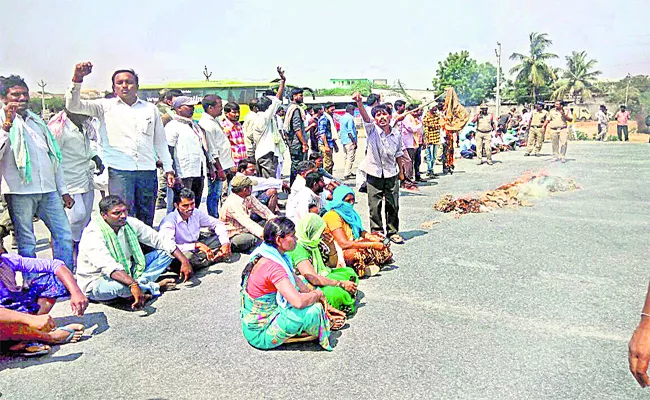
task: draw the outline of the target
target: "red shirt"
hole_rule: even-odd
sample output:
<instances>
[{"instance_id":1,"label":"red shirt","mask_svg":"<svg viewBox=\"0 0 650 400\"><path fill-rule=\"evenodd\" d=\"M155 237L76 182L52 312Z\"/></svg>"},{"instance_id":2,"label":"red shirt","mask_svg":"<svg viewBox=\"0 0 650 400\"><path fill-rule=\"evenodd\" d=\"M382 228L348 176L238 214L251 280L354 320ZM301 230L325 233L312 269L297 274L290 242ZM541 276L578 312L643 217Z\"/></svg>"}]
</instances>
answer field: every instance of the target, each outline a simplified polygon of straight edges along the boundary
<instances>
[{"instance_id":1,"label":"red shirt","mask_svg":"<svg viewBox=\"0 0 650 400\"><path fill-rule=\"evenodd\" d=\"M255 299L264 295L277 292L276 284L283 279L288 279L289 278L283 266L273 261L266 258L261 258L251 273L248 278L246 290L251 297Z\"/></svg>"}]
</instances>

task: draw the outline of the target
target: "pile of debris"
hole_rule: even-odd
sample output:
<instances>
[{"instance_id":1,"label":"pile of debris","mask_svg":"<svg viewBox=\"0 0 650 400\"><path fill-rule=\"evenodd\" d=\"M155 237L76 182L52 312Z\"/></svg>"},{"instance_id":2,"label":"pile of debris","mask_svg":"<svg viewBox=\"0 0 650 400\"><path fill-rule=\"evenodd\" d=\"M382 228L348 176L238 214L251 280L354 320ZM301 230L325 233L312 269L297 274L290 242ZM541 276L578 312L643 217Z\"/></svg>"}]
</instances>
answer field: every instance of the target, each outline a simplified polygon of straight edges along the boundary
<instances>
[{"instance_id":1,"label":"pile of debris","mask_svg":"<svg viewBox=\"0 0 650 400\"><path fill-rule=\"evenodd\" d=\"M569 191L579 189L579 185L574 180L550 175L546 171L534 172L530 171L524 174L513 181L500 186L495 190L482 193L476 196L466 196L455 198L450 194L445 195L433 206L437 210L446 213L452 213L462 214L487 212L491 209L509 207L532 206L528 199L536 197L542 197L552 193Z\"/></svg>"}]
</instances>

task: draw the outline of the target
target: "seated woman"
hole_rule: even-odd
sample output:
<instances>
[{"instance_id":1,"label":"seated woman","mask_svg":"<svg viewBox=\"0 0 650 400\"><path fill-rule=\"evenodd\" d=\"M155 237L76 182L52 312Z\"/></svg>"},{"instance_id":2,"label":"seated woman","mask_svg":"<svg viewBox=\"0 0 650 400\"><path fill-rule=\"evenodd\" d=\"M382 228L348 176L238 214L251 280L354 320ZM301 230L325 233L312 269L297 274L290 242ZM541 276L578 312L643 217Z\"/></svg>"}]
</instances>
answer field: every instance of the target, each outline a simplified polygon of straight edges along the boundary
<instances>
[{"instance_id":1,"label":"seated woman","mask_svg":"<svg viewBox=\"0 0 650 400\"><path fill-rule=\"evenodd\" d=\"M286 253L294 249L296 244L295 226L288 218L280 217L269 220L264 228L264 241L251 255L251 261L246 266L242 274L241 305L242 328L245 339L254 347L261 349L271 349L290 342L318 339L320 345L327 350L332 350L329 342L330 324L328 313L335 315L337 310L329 310L322 291L309 289L294 273L291 260Z\"/></svg>"},{"instance_id":2,"label":"seated woman","mask_svg":"<svg viewBox=\"0 0 650 400\"><path fill-rule=\"evenodd\" d=\"M300 220L296 227L297 246L288 253L299 273L312 285L320 288L331 306L347 314L355 313L355 296L357 288L358 276L354 270L346 267L342 259L339 267L335 249L327 243L333 244L333 239L328 233L324 233L326 225L322 218L316 214L309 213Z\"/></svg>"},{"instance_id":3,"label":"seated woman","mask_svg":"<svg viewBox=\"0 0 650 400\"><path fill-rule=\"evenodd\" d=\"M57 344L79 341L83 333L84 326L80 324L72 324L62 327L51 326L48 332L33 332L24 327L32 325L33 319L27 314L38 315L48 314L58 298L70 295L70 302L73 314L79 316L83 315L88 304L88 300L78 287L70 270L59 260L31 258L25 258L15 254L8 254L0 245L0 308L8 317L2 319L0 326L0 340L17 340L21 342L3 343L3 347L7 347L10 353L26 356L46 354L49 350L49 346L40 343ZM36 274L35 278L28 277L21 285L17 284L16 277L17 270L23 273L23 278L28 274ZM4 312L4 310L14 311L20 314ZM39 343L29 343L34 340Z\"/></svg>"},{"instance_id":4,"label":"seated woman","mask_svg":"<svg viewBox=\"0 0 650 400\"><path fill-rule=\"evenodd\" d=\"M380 266L392 263L392 254L389 248L389 244L380 233L369 233L363 229L360 216L353 207L355 201L354 192L350 187L342 185L334 189L333 198L326 206L327 211L323 218L337 245L343 250L343 254L346 265L353 267L359 276L371 276L377 274L380 270Z\"/></svg>"}]
</instances>

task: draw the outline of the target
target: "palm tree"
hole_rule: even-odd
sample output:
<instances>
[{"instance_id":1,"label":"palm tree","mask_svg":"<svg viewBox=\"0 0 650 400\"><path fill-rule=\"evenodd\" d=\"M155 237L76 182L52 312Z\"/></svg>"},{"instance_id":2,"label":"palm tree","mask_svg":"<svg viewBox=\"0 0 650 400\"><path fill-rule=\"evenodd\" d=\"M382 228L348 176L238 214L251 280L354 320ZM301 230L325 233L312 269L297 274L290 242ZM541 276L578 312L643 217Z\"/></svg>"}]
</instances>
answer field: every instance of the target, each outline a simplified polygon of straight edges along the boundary
<instances>
[{"instance_id":1,"label":"palm tree","mask_svg":"<svg viewBox=\"0 0 650 400\"><path fill-rule=\"evenodd\" d=\"M555 80L556 78L554 71L547 63L548 60L558 58L557 54L545 52L552 42L546 33L540 33L534 32L529 35L530 43L530 54L526 55L519 53L513 53L510 57L511 60L519 61L519 64L515 65L510 71L511 74L516 74L516 79L528 82L531 87L533 102L537 99L538 88L544 86L550 79Z\"/></svg>"},{"instance_id":2,"label":"palm tree","mask_svg":"<svg viewBox=\"0 0 650 400\"><path fill-rule=\"evenodd\" d=\"M598 61L591 59L587 59L587 55L586 51L577 52L573 51L571 55L566 57L567 63L567 67L562 74L562 78L556 84L556 89L552 94L553 99L563 99L568 93L577 104L578 97L589 99L593 97L593 93L599 91L595 86L597 76L601 74L601 71L593 70Z\"/></svg>"}]
</instances>

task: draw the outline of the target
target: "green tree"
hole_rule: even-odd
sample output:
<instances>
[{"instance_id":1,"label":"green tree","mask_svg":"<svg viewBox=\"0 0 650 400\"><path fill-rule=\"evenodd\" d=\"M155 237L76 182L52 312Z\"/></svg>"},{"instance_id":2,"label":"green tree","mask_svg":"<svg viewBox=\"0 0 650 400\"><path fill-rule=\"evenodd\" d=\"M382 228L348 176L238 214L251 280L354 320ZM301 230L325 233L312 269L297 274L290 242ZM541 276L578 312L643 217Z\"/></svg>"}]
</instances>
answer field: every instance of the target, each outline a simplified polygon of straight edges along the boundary
<instances>
[{"instance_id":1,"label":"green tree","mask_svg":"<svg viewBox=\"0 0 650 400\"><path fill-rule=\"evenodd\" d=\"M559 58L556 54L547 52L547 48L553 43L546 33L540 33L534 32L529 35L530 45L529 54L513 53L510 57L511 60L520 62L510 70L510 74L516 74L516 80L530 82L531 95L533 102L537 101L540 88L546 86L549 81L554 81L556 78L554 71L547 63L550 59Z\"/></svg>"},{"instance_id":2,"label":"green tree","mask_svg":"<svg viewBox=\"0 0 650 400\"><path fill-rule=\"evenodd\" d=\"M317 89L315 95L318 96L350 96L357 91L361 93L362 96L368 96L371 92L372 85L367 82L357 82L349 87L345 87L328 89Z\"/></svg>"},{"instance_id":3,"label":"green tree","mask_svg":"<svg viewBox=\"0 0 650 400\"><path fill-rule=\"evenodd\" d=\"M586 51L577 52L574 50L570 56L566 56L567 68L562 73L562 78L556 82L556 88L552 96L553 99L562 99L568 95L572 97L577 104L578 98L589 99L593 98L593 94L598 91L595 85L597 78L602 72L598 70L593 70L598 61L592 59L588 59Z\"/></svg>"},{"instance_id":4,"label":"green tree","mask_svg":"<svg viewBox=\"0 0 650 400\"><path fill-rule=\"evenodd\" d=\"M618 105L626 104L626 93L627 95L627 108L633 113L646 113L650 111L650 77L646 75L628 76L618 81L600 82L596 85L599 91L605 94L608 102Z\"/></svg>"},{"instance_id":5,"label":"green tree","mask_svg":"<svg viewBox=\"0 0 650 400\"><path fill-rule=\"evenodd\" d=\"M466 105L477 105L483 102L488 98L493 98L496 85L497 68L488 62L480 64L469 56L469 52L465 51L459 53L450 53L444 61L438 63L438 69L432 82L435 93L440 93L447 87L452 86L458 95L461 102Z\"/></svg>"}]
</instances>

